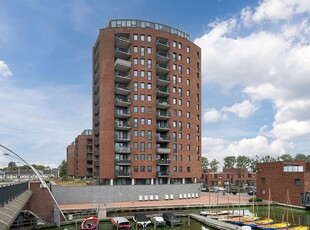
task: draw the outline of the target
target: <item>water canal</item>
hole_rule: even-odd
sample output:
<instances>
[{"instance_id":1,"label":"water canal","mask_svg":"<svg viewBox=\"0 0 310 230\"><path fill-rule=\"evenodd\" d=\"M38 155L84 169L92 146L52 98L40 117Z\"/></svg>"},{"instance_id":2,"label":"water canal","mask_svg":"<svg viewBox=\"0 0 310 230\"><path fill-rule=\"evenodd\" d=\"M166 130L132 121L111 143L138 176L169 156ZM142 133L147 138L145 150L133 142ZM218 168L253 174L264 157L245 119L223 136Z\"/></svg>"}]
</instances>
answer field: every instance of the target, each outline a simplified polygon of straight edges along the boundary
<instances>
[{"instance_id":1,"label":"water canal","mask_svg":"<svg viewBox=\"0 0 310 230\"><path fill-rule=\"evenodd\" d=\"M294 209L290 208L288 218L289 218L289 222L294 223L297 225L300 224L307 226L310 226L310 210ZM192 219L186 217L182 217L183 225L179 227L174 227L172 229L181 230L189 230L187 229L196 230L215 230L207 226L204 226L200 223ZM279 206L275 206L271 208L270 217L278 222L279 222L286 218L286 207ZM80 223L78 222L70 225L62 226L59 228L55 227L51 228L45 228L51 230L80 230ZM255 207L255 211L261 219L267 217L267 208L263 206ZM101 222L99 230L110 230L115 229L109 221L107 222ZM122 212L118 213L110 213L109 216L115 215L122 216L132 216L135 214L132 212ZM188 210L181 210L182 214L187 213L199 214L202 209L192 209ZM165 227L156 228L163 230L171 229L172 227L167 226ZM144 212L148 215L151 215L157 212ZM131 221L132 229L136 229L133 221ZM151 225L145 229L153 229L155 228ZM245 207L244 210L248 209L250 211L251 207ZM172 211L177 214L181 211L177 210L178 211Z\"/></svg>"}]
</instances>

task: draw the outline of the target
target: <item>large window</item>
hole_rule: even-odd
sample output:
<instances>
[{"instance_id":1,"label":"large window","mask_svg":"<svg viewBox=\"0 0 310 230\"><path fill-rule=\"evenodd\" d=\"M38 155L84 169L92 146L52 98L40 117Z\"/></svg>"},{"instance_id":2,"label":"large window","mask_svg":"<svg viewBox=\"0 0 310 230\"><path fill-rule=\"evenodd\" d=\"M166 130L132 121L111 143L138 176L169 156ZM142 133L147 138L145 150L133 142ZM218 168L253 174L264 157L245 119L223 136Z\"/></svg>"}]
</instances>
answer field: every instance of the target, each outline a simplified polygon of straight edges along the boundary
<instances>
[{"instance_id":1,"label":"large window","mask_svg":"<svg viewBox=\"0 0 310 230\"><path fill-rule=\"evenodd\" d=\"M297 165L284 165L284 172L303 172L304 170L303 171L303 166Z\"/></svg>"}]
</instances>

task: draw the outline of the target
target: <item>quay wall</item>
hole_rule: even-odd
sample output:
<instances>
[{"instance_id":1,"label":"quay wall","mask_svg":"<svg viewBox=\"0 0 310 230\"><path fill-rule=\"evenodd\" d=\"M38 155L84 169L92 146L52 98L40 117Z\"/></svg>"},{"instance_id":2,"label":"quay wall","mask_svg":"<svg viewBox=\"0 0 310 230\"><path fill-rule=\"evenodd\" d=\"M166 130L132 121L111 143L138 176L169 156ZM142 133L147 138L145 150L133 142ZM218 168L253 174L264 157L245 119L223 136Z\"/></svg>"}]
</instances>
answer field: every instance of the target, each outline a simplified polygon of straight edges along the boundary
<instances>
[{"instance_id":1,"label":"quay wall","mask_svg":"<svg viewBox=\"0 0 310 230\"><path fill-rule=\"evenodd\" d=\"M143 201L152 200L168 200L186 198L195 198L200 197L201 188L201 184L198 183L194 184L153 185L142 185L98 186L63 186L51 185L51 190L55 198L59 204L71 204L100 203L123 202Z\"/></svg>"}]
</instances>

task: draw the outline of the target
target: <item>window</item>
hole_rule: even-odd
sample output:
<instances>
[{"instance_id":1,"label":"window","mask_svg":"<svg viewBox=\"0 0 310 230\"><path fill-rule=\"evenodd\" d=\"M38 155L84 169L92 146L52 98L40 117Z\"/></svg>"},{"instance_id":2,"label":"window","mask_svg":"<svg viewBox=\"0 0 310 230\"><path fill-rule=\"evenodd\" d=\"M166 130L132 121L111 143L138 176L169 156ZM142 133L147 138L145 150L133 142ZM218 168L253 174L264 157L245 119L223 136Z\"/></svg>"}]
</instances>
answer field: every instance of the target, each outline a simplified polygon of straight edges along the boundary
<instances>
[{"instance_id":1,"label":"window","mask_svg":"<svg viewBox=\"0 0 310 230\"><path fill-rule=\"evenodd\" d=\"M148 108L148 112L151 113L152 111L152 107L150 105Z\"/></svg>"},{"instance_id":2,"label":"window","mask_svg":"<svg viewBox=\"0 0 310 230\"><path fill-rule=\"evenodd\" d=\"M190 167L187 167L187 172L190 172Z\"/></svg>"},{"instance_id":3,"label":"window","mask_svg":"<svg viewBox=\"0 0 310 230\"><path fill-rule=\"evenodd\" d=\"M134 118L134 127L138 127L138 119L136 118Z\"/></svg>"},{"instance_id":4,"label":"window","mask_svg":"<svg viewBox=\"0 0 310 230\"><path fill-rule=\"evenodd\" d=\"M294 179L294 183L296 186L300 186L301 184L301 180L299 179Z\"/></svg>"},{"instance_id":5,"label":"window","mask_svg":"<svg viewBox=\"0 0 310 230\"><path fill-rule=\"evenodd\" d=\"M135 35L134 33L133 38L136 42L138 39L138 35L136 34Z\"/></svg>"},{"instance_id":6,"label":"window","mask_svg":"<svg viewBox=\"0 0 310 230\"><path fill-rule=\"evenodd\" d=\"M134 172L138 172L138 166L134 166Z\"/></svg>"},{"instance_id":7,"label":"window","mask_svg":"<svg viewBox=\"0 0 310 230\"><path fill-rule=\"evenodd\" d=\"M147 36L147 41L150 42L152 41L152 36L150 35Z\"/></svg>"},{"instance_id":8,"label":"window","mask_svg":"<svg viewBox=\"0 0 310 230\"><path fill-rule=\"evenodd\" d=\"M140 71L140 76L143 77L145 76L145 71L143 70ZM144 60L144 59L143 58L143 60Z\"/></svg>"},{"instance_id":9,"label":"window","mask_svg":"<svg viewBox=\"0 0 310 230\"><path fill-rule=\"evenodd\" d=\"M175 76L173 76L172 80L173 78L173 84L176 85L177 83L177 77Z\"/></svg>"},{"instance_id":10,"label":"window","mask_svg":"<svg viewBox=\"0 0 310 230\"><path fill-rule=\"evenodd\" d=\"M138 91L138 83L136 82L134 82L133 86L135 87L133 87L135 92Z\"/></svg>"},{"instance_id":11,"label":"window","mask_svg":"<svg viewBox=\"0 0 310 230\"><path fill-rule=\"evenodd\" d=\"M147 73L147 80L151 81L152 79L152 73L153 72L149 71Z\"/></svg>"},{"instance_id":12,"label":"window","mask_svg":"<svg viewBox=\"0 0 310 230\"><path fill-rule=\"evenodd\" d=\"M179 150L182 150L182 144L179 144L178 147ZM182 157L182 156L181 155L181 157Z\"/></svg>"},{"instance_id":13,"label":"window","mask_svg":"<svg viewBox=\"0 0 310 230\"><path fill-rule=\"evenodd\" d=\"M265 178L261 178L261 184L265 184L266 181Z\"/></svg>"},{"instance_id":14,"label":"window","mask_svg":"<svg viewBox=\"0 0 310 230\"><path fill-rule=\"evenodd\" d=\"M152 96L150 95L148 95L148 101L151 102L152 100Z\"/></svg>"},{"instance_id":15,"label":"window","mask_svg":"<svg viewBox=\"0 0 310 230\"><path fill-rule=\"evenodd\" d=\"M152 61L153 60L149 59L147 61L147 68L151 69L152 67Z\"/></svg>"},{"instance_id":16,"label":"window","mask_svg":"<svg viewBox=\"0 0 310 230\"><path fill-rule=\"evenodd\" d=\"M190 90L187 90L187 96L190 96Z\"/></svg>"},{"instance_id":17,"label":"window","mask_svg":"<svg viewBox=\"0 0 310 230\"><path fill-rule=\"evenodd\" d=\"M152 84L150 83L147 84L147 89L152 89Z\"/></svg>"},{"instance_id":18,"label":"window","mask_svg":"<svg viewBox=\"0 0 310 230\"><path fill-rule=\"evenodd\" d=\"M151 125L152 123L152 119L148 119L147 122L148 125Z\"/></svg>"},{"instance_id":19,"label":"window","mask_svg":"<svg viewBox=\"0 0 310 230\"><path fill-rule=\"evenodd\" d=\"M138 112L138 106L134 106L134 112Z\"/></svg>"},{"instance_id":20,"label":"window","mask_svg":"<svg viewBox=\"0 0 310 230\"><path fill-rule=\"evenodd\" d=\"M140 170L141 172L145 172L145 166L140 166Z\"/></svg>"},{"instance_id":21,"label":"window","mask_svg":"<svg viewBox=\"0 0 310 230\"><path fill-rule=\"evenodd\" d=\"M134 154L134 161L137 161L138 159L138 154Z\"/></svg>"},{"instance_id":22,"label":"window","mask_svg":"<svg viewBox=\"0 0 310 230\"><path fill-rule=\"evenodd\" d=\"M137 53L138 51L138 47L136 46L134 46L134 53Z\"/></svg>"},{"instance_id":23,"label":"window","mask_svg":"<svg viewBox=\"0 0 310 230\"><path fill-rule=\"evenodd\" d=\"M152 166L147 166L147 170L148 172L152 172Z\"/></svg>"},{"instance_id":24,"label":"window","mask_svg":"<svg viewBox=\"0 0 310 230\"><path fill-rule=\"evenodd\" d=\"M182 122L180 120L178 123L179 131L182 131Z\"/></svg>"},{"instance_id":25,"label":"window","mask_svg":"<svg viewBox=\"0 0 310 230\"><path fill-rule=\"evenodd\" d=\"M175 63L176 59L176 53L173 53L172 58L173 56L173 60Z\"/></svg>"},{"instance_id":26,"label":"window","mask_svg":"<svg viewBox=\"0 0 310 230\"><path fill-rule=\"evenodd\" d=\"M152 140L152 132L153 131L149 130L147 132L147 138L148 140Z\"/></svg>"},{"instance_id":27,"label":"window","mask_svg":"<svg viewBox=\"0 0 310 230\"><path fill-rule=\"evenodd\" d=\"M140 35L140 40L143 41L145 41L145 35L143 34Z\"/></svg>"},{"instance_id":28,"label":"window","mask_svg":"<svg viewBox=\"0 0 310 230\"><path fill-rule=\"evenodd\" d=\"M187 74L190 74L190 68L187 68Z\"/></svg>"},{"instance_id":29,"label":"window","mask_svg":"<svg viewBox=\"0 0 310 230\"><path fill-rule=\"evenodd\" d=\"M145 100L145 95L143 94L140 95L140 100L143 101Z\"/></svg>"},{"instance_id":30,"label":"window","mask_svg":"<svg viewBox=\"0 0 310 230\"><path fill-rule=\"evenodd\" d=\"M143 89L145 88L145 83L143 82L140 83L140 88Z\"/></svg>"},{"instance_id":31,"label":"window","mask_svg":"<svg viewBox=\"0 0 310 230\"><path fill-rule=\"evenodd\" d=\"M173 134L173 141L177 141L177 136L175 132Z\"/></svg>"},{"instance_id":32,"label":"window","mask_svg":"<svg viewBox=\"0 0 310 230\"><path fill-rule=\"evenodd\" d=\"M141 59L140 60L140 64L143 65L145 64L145 59L143 58Z\"/></svg>"},{"instance_id":33,"label":"window","mask_svg":"<svg viewBox=\"0 0 310 230\"><path fill-rule=\"evenodd\" d=\"M173 153L177 153L177 144L173 144ZM176 158L176 156L173 157L174 161L178 160Z\"/></svg>"},{"instance_id":34,"label":"window","mask_svg":"<svg viewBox=\"0 0 310 230\"><path fill-rule=\"evenodd\" d=\"M152 161L152 154L148 154L147 156L147 160L150 161Z\"/></svg>"},{"instance_id":35,"label":"window","mask_svg":"<svg viewBox=\"0 0 310 230\"><path fill-rule=\"evenodd\" d=\"M140 54L141 56L145 56L145 47L141 47L140 50Z\"/></svg>"},{"instance_id":36,"label":"window","mask_svg":"<svg viewBox=\"0 0 310 230\"><path fill-rule=\"evenodd\" d=\"M187 79L187 85L190 85L190 81L191 80Z\"/></svg>"},{"instance_id":37,"label":"window","mask_svg":"<svg viewBox=\"0 0 310 230\"><path fill-rule=\"evenodd\" d=\"M187 123L187 129L190 129L190 123Z\"/></svg>"},{"instance_id":38,"label":"window","mask_svg":"<svg viewBox=\"0 0 310 230\"><path fill-rule=\"evenodd\" d=\"M266 192L263 188L261 191L262 196L263 195L267 194L266 193Z\"/></svg>"},{"instance_id":39,"label":"window","mask_svg":"<svg viewBox=\"0 0 310 230\"><path fill-rule=\"evenodd\" d=\"M186 105L188 106L186 107L190 107L190 101L187 101Z\"/></svg>"},{"instance_id":40,"label":"window","mask_svg":"<svg viewBox=\"0 0 310 230\"><path fill-rule=\"evenodd\" d=\"M173 168L173 172L177 172L177 167L175 165Z\"/></svg>"},{"instance_id":41,"label":"window","mask_svg":"<svg viewBox=\"0 0 310 230\"><path fill-rule=\"evenodd\" d=\"M173 98L173 104L176 104L176 98Z\"/></svg>"},{"instance_id":42,"label":"window","mask_svg":"<svg viewBox=\"0 0 310 230\"><path fill-rule=\"evenodd\" d=\"M177 156L175 155L173 155L173 161L177 161Z\"/></svg>"},{"instance_id":43,"label":"window","mask_svg":"<svg viewBox=\"0 0 310 230\"><path fill-rule=\"evenodd\" d=\"M133 144L134 149L138 149L138 142L134 142L134 146Z\"/></svg>"},{"instance_id":44,"label":"window","mask_svg":"<svg viewBox=\"0 0 310 230\"><path fill-rule=\"evenodd\" d=\"M140 136L144 137L145 135L145 131L144 130L140 130Z\"/></svg>"},{"instance_id":45,"label":"window","mask_svg":"<svg viewBox=\"0 0 310 230\"><path fill-rule=\"evenodd\" d=\"M182 88L178 88L178 96L182 96Z\"/></svg>"},{"instance_id":46,"label":"window","mask_svg":"<svg viewBox=\"0 0 310 230\"><path fill-rule=\"evenodd\" d=\"M178 116L181 117L182 117L182 110L178 110Z\"/></svg>"},{"instance_id":47,"label":"window","mask_svg":"<svg viewBox=\"0 0 310 230\"><path fill-rule=\"evenodd\" d=\"M182 66L179 65L178 68L178 73L181 74L182 74Z\"/></svg>"},{"instance_id":48,"label":"window","mask_svg":"<svg viewBox=\"0 0 310 230\"><path fill-rule=\"evenodd\" d=\"M190 47L188 45L187 47L187 51L189 54L190 50Z\"/></svg>"},{"instance_id":49,"label":"window","mask_svg":"<svg viewBox=\"0 0 310 230\"><path fill-rule=\"evenodd\" d=\"M180 53L178 56L178 60L181 61L182 59L182 55Z\"/></svg>"},{"instance_id":50,"label":"window","mask_svg":"<svg viewBox=\"0 0 310 230\"><path fill-rule=\"evenodd\" d=\"M143 113L145 112L145 107L143 106L140 107L140 112Z\"/></svg>"},{"instance_id":51,"label":"window","mask_svg":"<svg viewBox=\"0 0 310 230\"><path fill-rule=\"evenodd\" d=\"M187 134L187 139L190 140L190 134Z\"/></svg>"},{"instance_id":52,"label":"window","mask_svg":"<svg viewBox=\"0 0 310 230\"><path fill-rule=\"evenodd\" d=\"M179 172L182 172L182 166L179 166Z\"/></svg>"},{"instance_id":53,"label":"window","mask_svg":"<svg viewBox=\"0 0 310 230\"><path fill-rule=\"evenodd\" d=\"M181 83L182 83L182 77L179 76L178 78L178 82Z\"/></svg>"},{"instance_id":54,"label":"window","mask_svg":"<svg viewBox=\"0 0 310 230\"><path fill-rule=\"evenodd\" d=\"M136 94L134 94L134 99L133 97L134 101L136 101L138 100L138 95Z\"/></svg>"},{"instance_id":55,"label":"window","mask_svg":"<svg viewBox=\"0 0 310 230\"><path fill-rule=\"evenodd\" d=\"M134 58L134 65L137 65L138 63L138 58Z\"/></svg>"},{"instance_id":56,"label":"window","mask_svg":"<svg viewBox=\"0 0 310 230\"><path fill-rule=\"evenodd\" d=\"M178 133L178 138L181 139L182 139L182 133Z\"/></svg>"},{"instance_id":57,"label":"window","mask_svg":"<svg viewBox=\"0 0 310 230\"><path fill-rule=\"evenodd\" d=\"M147 48L147 53L150 54L152 53L152 48L150 47Z\"/></svg>"},{"instance_id":58,"label":"window","mask_svg":"<svg viewBox=\"0 0 310 230\"><path fill-rule=\"evenodd\" d=\"M173 41L173 47L175 48L177 43L175 42L177 41Z\"/></svg>"},{"instance_id":59,"label":"window","mask_svg":"<svg viewBox=\"0 0 310 230\"><path fill-rule=\"evenodd\" d=\"M187 118L190 118L190 112L187 112Z\"/></svg>"},{"instance_id":60,"label":"window","mask_svg":"<svg viewBox=\"0 0 310 230\"><path fill-rule=\"evenodd\" d=\"M182 99L179 99L178 101L178 105L182 105Z\"/></svg>"},{"instance_id":61,"label":"window","mask_svg":"<svg viewBox=\"0 0 310 230\"><path fill-rule=\"evenodd\" d=\"M190 145L187 145L187 151L190 151Z\"/></svg>"},{"instance_id":62,"label":"window","mask_svg":"<svg viewBox=\"0 0 310 230\"><path fill-rule=\"evenodd\" d=\"M177 127L177 122L175 121L173 121L173 127Z\"/></svg>"},{"instance_id":63,"label":"window","mask_svg":"<svg viewBox=\"0 0 310 230\"><path fill-rule=\"evenodd\" d=\"M175 93L176 93L176 87L173 87L172 92Z\"/></svg>"},{"instance_id":64,"label":"window","mask_svg":"<svg viewBox=\"0 0 310 230\"><path fill-rule=\"evenodd\" d=\"M140 144L140 150L141 152L145 152L145 144L146 143L142 142ZM144 155L143 153L142 155Z\"/></svg>"},{"instance_id":65,"label":"window","mask_svg":"<svg viewBox=\"0 0 310 230\"><path fill-rule=\"evenodd\" d=\"M189 65L190 61L190 58L188 56L187 58L187 62Z\"/></svg>"},{"instance_id":66,"label":"window","mask_svg":"<svg viewBox=\"0 0 310 230\"><path fill-rule=\"evenodd\" d=\"M152 143L151 142L147 142L147 147L148 149L152 149Z\"/></svg>"},{"instance_id":67,"label":"window","mask_svg":"<svg viewBox=\"0 0 310 230\"><path fill-rule=\"evenodd\" d=\"M189 154L187 157L187 161L190 162L191 161L190 156Z\"/></svg>"},{"instance_id":68,"label":"window","mask_svg":"<svg viewBox=\"0 0 310 230\"><path fill-rule=\"evenodd\" d=\"M176 70L177 66L176 64L173 64L173 70Z\"/></svg>"},{"instance_id":69,"label":"window","mask_svg":"<svg viewBox=\"0 0 310 230\"><path fill-rule=\"evenodd\" d=\"M178 49L182 49L182 43L178 43Z\"/></svg>"},{"instance_id":70,"label":"window","mask_svg":"<svg viewBox=\"0 0 310 230\"><path fill-rule=\"evenodd\" d=\"M145 124L145 119L143 118L140 119L140 124L143 125Z\"/></svg>"},{"instance_id":71,"label":"window","mask_svg":"<svg viewBox=\"0 0 310 230\"><path fill-rule=\"evenodd\" d=\"M134 70L134 77L137 77L138 75L138 71L136 70Z\"/></svg>"},{"instance_id":72,"label":"window","mask_svg":"<svg viewBox=\"0 0 310 230\"><path fill-rule=\"evenodd\" d=\"M138 136L138 131L136 130L134 130L133 134L135 137Z\"/></svg>"}]
</instances>

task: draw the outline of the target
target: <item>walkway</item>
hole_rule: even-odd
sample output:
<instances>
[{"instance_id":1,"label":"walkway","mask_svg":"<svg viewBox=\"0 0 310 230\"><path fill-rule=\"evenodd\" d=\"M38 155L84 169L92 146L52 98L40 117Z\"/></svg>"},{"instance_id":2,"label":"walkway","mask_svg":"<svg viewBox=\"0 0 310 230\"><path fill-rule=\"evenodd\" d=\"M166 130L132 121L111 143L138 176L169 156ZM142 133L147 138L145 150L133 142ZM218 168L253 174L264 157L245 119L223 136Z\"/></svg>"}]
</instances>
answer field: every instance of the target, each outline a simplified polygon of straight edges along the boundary
<instances>
[{"instance_id":1,"label":"walkway","mask_svg":"<svg viewBox=\"0 0 310 230\"><path fill-rule=\"evenodd\" d=\"M14 199L7 204L4 205L4 207L0 207L0 229L3 230L9 230L11 226L14 222L20 212L26 204L27 202L30 198L33 192L31 190L27 190Z\"/></svg>"},{"instance_id":2,"label":"walkway","mask_svg":"<svg viewBox=\"0 0 310 230\"><path fill-rule=\"evenodd\" d=\"M212 193L206 193L202 192L200 198L182 199L167 200L149 201L142 201L126 202L104 203L99 203L77 204L65 204L59 205L62 211L70 210L89 209L100 207L101 208L105 207L109 209L118 209L122 210L127 209L129 210L134 209L144 208L167 207L175 208L180 207L206 207L210 205L214 206L219 205L223 205L227 206L229 200L230 205L234 205L236 206L240 204L248 204L248 202L251 197L246 194L241 194L239 203L239 195L227 195L229 194L223 195L222 193L218 194Z\"/></svg>"}]
</instances>

